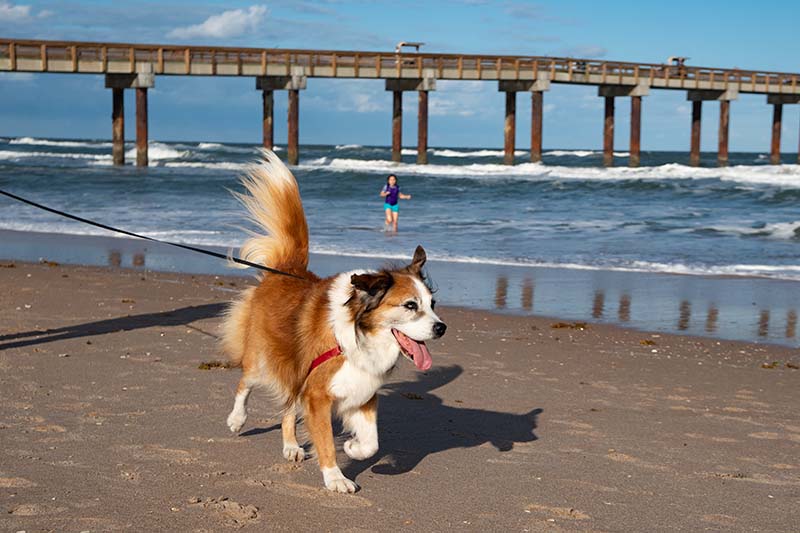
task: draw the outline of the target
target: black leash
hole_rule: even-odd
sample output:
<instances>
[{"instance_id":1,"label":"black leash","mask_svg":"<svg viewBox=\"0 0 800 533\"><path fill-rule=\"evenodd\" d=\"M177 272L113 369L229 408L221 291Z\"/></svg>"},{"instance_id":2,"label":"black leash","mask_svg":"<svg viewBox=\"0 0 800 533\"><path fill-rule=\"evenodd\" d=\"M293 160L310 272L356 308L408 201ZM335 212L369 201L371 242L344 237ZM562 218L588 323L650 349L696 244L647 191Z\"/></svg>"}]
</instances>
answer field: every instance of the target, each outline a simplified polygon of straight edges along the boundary
<instances>
[{"instance_id":1,"label":"black leash","mask_svg":"<svg viewBox=\"0 0 800 533\"><path fill-rule=\"evenodd\" d=\"M282 275L298 279L305 280L305 278L269 267L250 262L239 258L229 257L223 254L216 252L183 244L160 240L120 229L63 212L37 203L5 191L0 189L0 194L45 211L77 221L107 230L150 241L168 245L226 260L257 269L275 274Z\"/></svg>"}]
</instances>

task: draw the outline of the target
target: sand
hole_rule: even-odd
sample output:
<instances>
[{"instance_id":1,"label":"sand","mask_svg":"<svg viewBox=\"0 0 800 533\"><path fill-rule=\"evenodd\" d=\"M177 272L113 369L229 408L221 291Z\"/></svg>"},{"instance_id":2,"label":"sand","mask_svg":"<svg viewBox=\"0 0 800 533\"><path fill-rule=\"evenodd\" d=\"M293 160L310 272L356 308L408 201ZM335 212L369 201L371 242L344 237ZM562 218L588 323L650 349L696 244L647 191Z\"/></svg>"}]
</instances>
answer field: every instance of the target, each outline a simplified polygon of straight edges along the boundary
<instances>
[{"instance_id":1,"label":"sand","mask_svg":"<svg viewBox=\"0 0 800 533\"><path fill-rule=\"evenodd\" d=\"M216 343L221 309L250 279L2 261L0 267L0 531L218 530L237 529L260 531L663 531L793 531L800 522L800 354L796 349L627 330L605 325L583 325L539 317L513 317L450 307L440 310L449 327L446 337L430 344L435 367L423 374L403 362L381 395L379 412L380 451L370 461L352 462L339 450L342 469L362 487L354 496L326 492L315 460L293 465L282 459L278 413L264 394L253 394L248 422L238 436L224 426L240 371L214 366L221 359Z\"/></svg>"}]
</instances>

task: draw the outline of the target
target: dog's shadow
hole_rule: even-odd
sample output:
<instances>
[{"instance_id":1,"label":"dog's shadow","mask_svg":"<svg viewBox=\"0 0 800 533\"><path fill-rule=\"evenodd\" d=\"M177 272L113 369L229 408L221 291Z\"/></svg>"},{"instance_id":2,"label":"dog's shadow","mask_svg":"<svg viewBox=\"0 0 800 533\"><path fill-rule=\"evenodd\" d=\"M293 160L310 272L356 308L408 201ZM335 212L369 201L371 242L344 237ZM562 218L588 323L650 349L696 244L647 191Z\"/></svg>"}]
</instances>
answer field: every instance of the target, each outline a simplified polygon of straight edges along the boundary
<instances>
[{"instance_id":1,"label":"dog's shadow","mask_svg":"<svg viewBox=\"0 0 800 533\"><path fill-rule=\"evenodd\" d=\"M420 375L417 381L388 384L385 388L391 393L380 396L378 418L380 448L376 455L364 461L351 461L344 469L345 475L353 479L368 469L377 474L394 475L411 471L428 455L456 448L476 447L488 443L501 452L510 451L516 443L532 442L538 439L534 432L537 426L537 418L543 409L535 409L523 414L517 414L446 405L432 391L454 380L464 372L462 367L454 365L446 367L440 367ZM475 391L478 396L486 391ZM470 403L476 403L474 398L470 398Z\"/></svg>"}]
</instances>

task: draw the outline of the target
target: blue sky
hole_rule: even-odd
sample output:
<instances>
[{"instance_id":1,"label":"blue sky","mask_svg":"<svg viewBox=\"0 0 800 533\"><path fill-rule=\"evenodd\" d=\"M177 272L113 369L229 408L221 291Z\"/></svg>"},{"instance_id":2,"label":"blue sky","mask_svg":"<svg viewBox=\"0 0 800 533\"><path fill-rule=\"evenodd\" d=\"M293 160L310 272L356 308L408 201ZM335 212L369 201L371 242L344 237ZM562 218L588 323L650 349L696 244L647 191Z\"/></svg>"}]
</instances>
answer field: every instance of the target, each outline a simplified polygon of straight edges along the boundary
<instances>
[{"instance_id":1,"label":"blue sky","mask_svg":"<svg viewBox=\"0 0 800 533\"><path fill-rule=\"evenodd\" d=\"M38 2L0 0L0 37L189 44L212 44L263 47L392 50L397 40L424 41L424 51L572 56L661 63L670 55L689 56L692 65L800 72L796 24L800 17L800 2L689 1L653 2L614 1L602 2L580 1L495 2L476 0L430 2L266 1L106 1L72 0ZM75 75L0 74L0 136L110 138L111 95L101 76ZM150 95L150 137L157 140L260 142L260 98L252 79L159 77ZM391 140L391 95L380 81L310 79L300 98L300 143L389 145ZM496 82L449 82L440 82L430 97L429 144L433 146L502 146L503 139L504 94L498 92ZM599 148L602 144L602 100L596 96L596 88L554 84L545 95L544 148ZM643 99L643 150L688 150L690 108L682 91L654 91ZM742 95L731 107L730 150L769 151L771 111L764 96ZM784 106L783 151L797 151L800 107ZM704 104L702 150L714 151L717 140L718 103ZM517 100L518 148L529 147L530 98L521 93ZM629 103L617 98L616 150L627 150ZM404 145L416 143L416 95L405 94ZM276 141L285 142L286 94L276 93ZM133 93L126 94L126 115L134 117ZM133 121L128 119L126 137L134 138Z\"/></svg>"}]
</instances>

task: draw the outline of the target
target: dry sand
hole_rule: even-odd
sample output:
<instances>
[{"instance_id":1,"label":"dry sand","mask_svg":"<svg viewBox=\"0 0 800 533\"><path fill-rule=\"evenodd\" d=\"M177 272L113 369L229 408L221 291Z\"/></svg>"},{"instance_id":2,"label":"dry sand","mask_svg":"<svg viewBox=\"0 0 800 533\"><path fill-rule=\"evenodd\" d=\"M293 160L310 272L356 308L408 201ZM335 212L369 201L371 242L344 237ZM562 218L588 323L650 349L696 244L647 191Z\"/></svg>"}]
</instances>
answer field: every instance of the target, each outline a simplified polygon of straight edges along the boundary
<instances>
[{"instance_id":1,"label":"dry sand","mask_svg":"<svg viewBox=\"0 0 800 533\"><path fill-rule=\"evenodd\" d=\"M198 366L221 359L215 341L222 305L251 280L4 262L0 275L0 531L218 530L413 531L701 531L796 531L800 522L800 353L790 348L646 333L593 324L583 328L545 318L512 317L452 308L440 311L449 326L447 336L431 345L435 367L422 375L403 362L380 398L380 452L367 462L350 462L339 452L342 469L363 488L354 496L327 493L314 460L290 465L281 456L279 417L265 396L254 393L243 434L233 436L225 425L240 371Z\"/></svg>"}]
</instances>

